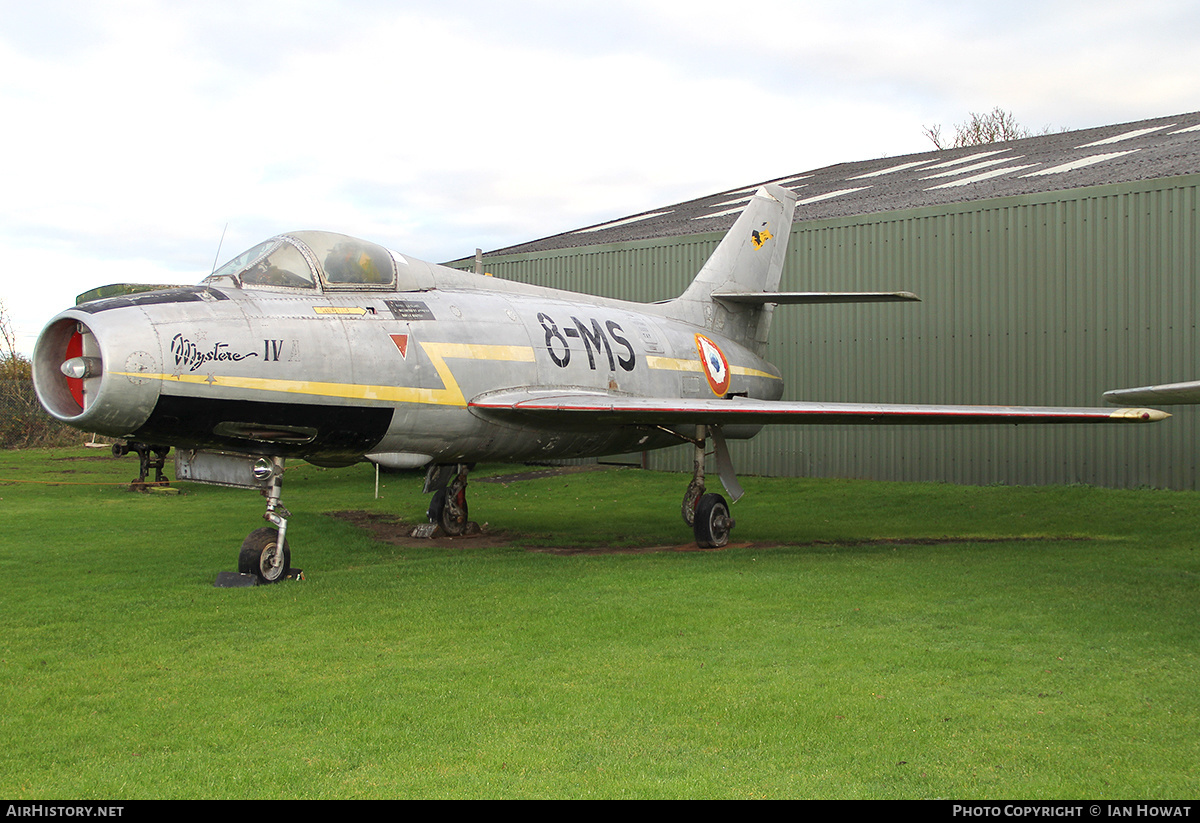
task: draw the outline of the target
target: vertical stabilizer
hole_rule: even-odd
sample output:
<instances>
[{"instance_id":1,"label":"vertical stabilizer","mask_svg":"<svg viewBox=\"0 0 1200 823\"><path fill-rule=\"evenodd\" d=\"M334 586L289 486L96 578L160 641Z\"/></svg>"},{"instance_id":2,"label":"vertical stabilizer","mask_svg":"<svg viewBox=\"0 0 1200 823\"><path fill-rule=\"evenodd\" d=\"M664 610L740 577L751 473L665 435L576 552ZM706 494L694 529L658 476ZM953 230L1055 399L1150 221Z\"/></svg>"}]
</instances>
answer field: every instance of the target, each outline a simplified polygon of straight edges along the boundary
<instances>
[{"instance_id":1,"label":"vertical stabilizer","mask_svg":"<svg viewBox=\"0 0 1200 823\"><path fill-rule=\"evenodd\" d=\"M774 306L769 303L736 305L712 299L714 293L757 293L778 291L797 197L792 191L768 183L758 189L742 213L690 285L681 296L663 305L662 310L666 316L720 333L755 349L760 349L765 343Z\"/></svg>"}]
</instances>

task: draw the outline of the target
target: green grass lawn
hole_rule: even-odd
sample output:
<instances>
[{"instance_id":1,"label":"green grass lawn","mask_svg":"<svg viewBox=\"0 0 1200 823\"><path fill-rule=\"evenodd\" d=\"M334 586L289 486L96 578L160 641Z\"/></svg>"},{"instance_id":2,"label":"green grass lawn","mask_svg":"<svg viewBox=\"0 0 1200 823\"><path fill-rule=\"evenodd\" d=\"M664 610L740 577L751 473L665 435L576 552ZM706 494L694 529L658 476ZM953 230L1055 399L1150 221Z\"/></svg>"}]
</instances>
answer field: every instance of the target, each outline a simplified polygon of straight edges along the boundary
<instances>
[{"instance_id":1,"label":"green grass lawn","mask_svg":"<svg viewBox=\"0 0 1200 823\"><path fill-rule=\"evenodd\" d=\"M0 452L0 794L6 798L445 797L1195 798L1200 792L1200 494L1151 490L1118 491L1084 487L1023 488L743 478L748 495L733 507L735 546L721 551L547 552L546 547L683 547L691 540L677 513L686 477L633 470L594 472L507 483L470 483L471 518L506 536L509 545L393 546L328 513L359 509L423 520L420 474L387 475L378 501L370 466L333 470L290 464L284 489L294 561L308 580L248 589L213 589L216 572L233 569L241 539L261 523L264 499L250 492L187 484L178 496L127 493L137 462L71 450ZM475 478L513 469L481 466Z\"/></svg>"}]
</instances>

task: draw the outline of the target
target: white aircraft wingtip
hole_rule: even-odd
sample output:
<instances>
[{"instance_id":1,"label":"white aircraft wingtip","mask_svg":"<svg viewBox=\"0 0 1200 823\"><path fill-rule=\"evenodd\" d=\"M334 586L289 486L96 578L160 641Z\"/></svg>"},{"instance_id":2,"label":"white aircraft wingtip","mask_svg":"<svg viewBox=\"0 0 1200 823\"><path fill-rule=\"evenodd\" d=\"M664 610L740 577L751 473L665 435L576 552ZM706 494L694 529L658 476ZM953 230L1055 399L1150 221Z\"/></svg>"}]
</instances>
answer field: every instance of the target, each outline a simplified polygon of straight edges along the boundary
<instances>
[{"instance_id":1,"label":"white aircraft wingtip","mask_svg":"<svg viewBox=\"0 0 1200 823\"><path fill-rule=\"evenodd\" d=\"M1171 414L1160 410L1143 408L1122 408L1114 411L1109 416L1114 418L1150 422L1157 422L1171 417Z\"/></svg>"}]
</instances>

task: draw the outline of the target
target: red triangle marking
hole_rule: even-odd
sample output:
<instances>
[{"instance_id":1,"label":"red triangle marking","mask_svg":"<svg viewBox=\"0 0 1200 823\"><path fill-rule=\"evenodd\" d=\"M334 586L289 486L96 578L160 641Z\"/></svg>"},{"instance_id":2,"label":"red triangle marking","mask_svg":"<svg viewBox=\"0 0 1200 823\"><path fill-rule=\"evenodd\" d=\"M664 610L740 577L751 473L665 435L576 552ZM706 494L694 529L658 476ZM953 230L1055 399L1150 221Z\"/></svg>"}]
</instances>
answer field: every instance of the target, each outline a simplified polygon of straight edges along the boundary
<instances>
[{"instance_id":1,"label":"red triangle marking","mask_svg":"<svg viewBox=\"0 0 1200 823\"><path fill-rule=\"evenodd\" d=\"M402 358L406 359L407 355L408 339L408 334L391 334L390 336L402 355Z\"/></svg>"}]
</instances>

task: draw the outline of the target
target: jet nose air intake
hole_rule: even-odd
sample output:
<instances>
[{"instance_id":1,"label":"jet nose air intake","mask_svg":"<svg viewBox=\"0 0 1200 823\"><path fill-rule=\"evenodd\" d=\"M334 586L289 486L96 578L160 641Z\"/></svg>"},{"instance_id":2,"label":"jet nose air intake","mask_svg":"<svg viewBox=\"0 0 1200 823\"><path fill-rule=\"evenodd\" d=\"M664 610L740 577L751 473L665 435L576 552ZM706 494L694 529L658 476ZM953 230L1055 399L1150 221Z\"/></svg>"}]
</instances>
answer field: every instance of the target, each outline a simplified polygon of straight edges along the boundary
<instances>
[{"instance_id":1,"label":"jet nose air intake","mask_svg":"<svg viewBox=\"0 0 1200 823\"><path fill-rule=\"evenodd\" d=\"M39 338L36 346L33 367L35 385L40 400L45 408L56 418L69 422L74 420L86 411L98 393L101 368L98 343L91 331L84 323L68 318L59 318L49 324Z\"/></svg>"},{"instance_id":2,"label":"jet nose air intake","mask_svg":"<svg viewBox=\"0 0 1200 823\"><path fill-rule=\"evenodd\" d=\"M144 374L147 360L154 361L153 331L141 323L129 324L129 317L118 328L104 321L103 316L91 316L76 310L68 310L51 321L38 338L33 356L33 378L39 401L53 417L84 430L112 436L124 436L144 423L158 397L158 381L142 375L125 376L133 367Z\"/></svg>"}]
</instances>

